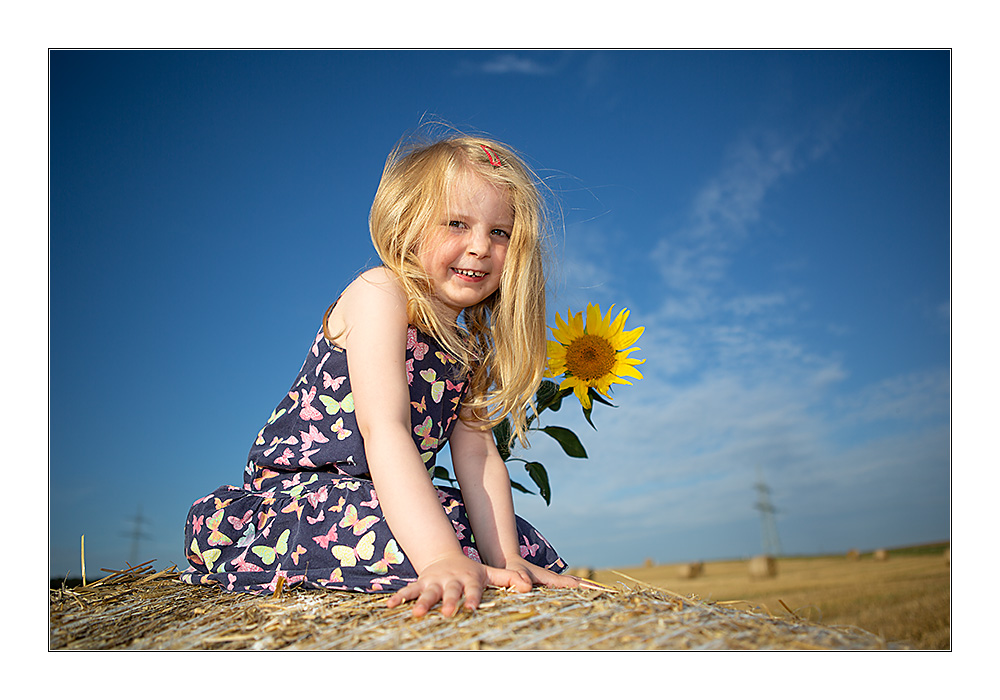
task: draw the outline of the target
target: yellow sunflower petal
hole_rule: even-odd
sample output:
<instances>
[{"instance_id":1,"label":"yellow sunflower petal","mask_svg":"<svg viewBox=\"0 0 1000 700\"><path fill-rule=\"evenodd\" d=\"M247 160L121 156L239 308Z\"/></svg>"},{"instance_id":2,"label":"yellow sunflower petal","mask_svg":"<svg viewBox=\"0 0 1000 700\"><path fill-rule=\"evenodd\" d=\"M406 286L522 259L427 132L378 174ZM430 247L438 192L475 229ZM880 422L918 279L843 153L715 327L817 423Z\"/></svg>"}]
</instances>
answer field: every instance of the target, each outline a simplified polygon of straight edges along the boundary
<instances>
[{"instance_id":1,"label":"yellow sunflower petal","mask_svg":"<svg viewBox=\"0 0 1000 700\"><path fill-rule=\"evenodd\" d=\"M621 311L609 327L609 335L614 336L621 332L630 313L627 308Z\"/></svg>"},{"instance_id":2,"label":"yellow sunflower petal","mask_svg":"<svg viewBox=\"0 0 1000 700\"><path fill-rule=\"evenodd\" d=\"M644 332L644 327L638 327L630 331L623 331L611 339L612 344L616 350L622 350L634 344Z\"/></svg>"},{"instance_id":3,"label":"yellow sunflower petal","mask_svg":"<svg viewBox=\"0 0 1000 700\"><path fill-rule=\"evenodd\" d=\"M588 304L586 316L586 333L589 335L597 335L602 337L606 337L606 329L603 328L603 320L599 306L595 304ZM604 334L601 330L605 330Z\"/></svg>"}]
</instances>

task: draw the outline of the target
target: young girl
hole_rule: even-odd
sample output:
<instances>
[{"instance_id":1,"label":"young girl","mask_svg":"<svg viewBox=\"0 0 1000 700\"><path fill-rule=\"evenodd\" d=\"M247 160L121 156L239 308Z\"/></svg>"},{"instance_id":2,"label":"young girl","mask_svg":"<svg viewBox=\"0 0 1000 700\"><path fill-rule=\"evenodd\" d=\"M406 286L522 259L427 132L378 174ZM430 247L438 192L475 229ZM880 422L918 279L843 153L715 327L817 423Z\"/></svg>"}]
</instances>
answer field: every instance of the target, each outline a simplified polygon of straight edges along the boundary
<instances>
[{"instance_id":1,"label":"young girl","mask_svg":"<svg viewBox=\"0 0 1000 700\"><path fill-rule=\"evenodd\" d=\"M388 606L414 600L413 615L421 616L440 601L442 614L450 617L461 605L475 610L487 585L528 590L535 584L574 588L580 579L559 574L567 567L540 533L514 513L508 474L489 429L507 415L518 438L525 443L524 411L541 381L546 359L545 296L541 238L544 226L541 201L532 173L507 146L482 138L453 137L423 147L398 147L388 159L370 214L370 234L383 265L359 275L328 310L294 383L255 438L241 488L226 485L193 504L185 527L185 550L191 565L180 577L188 583L216 583L231 591L273 591L281 578L288 584L361 591L394 591ZM448 442L459 489L434 487L430 478L437 452Z\"/></svg>"}]
</instances>

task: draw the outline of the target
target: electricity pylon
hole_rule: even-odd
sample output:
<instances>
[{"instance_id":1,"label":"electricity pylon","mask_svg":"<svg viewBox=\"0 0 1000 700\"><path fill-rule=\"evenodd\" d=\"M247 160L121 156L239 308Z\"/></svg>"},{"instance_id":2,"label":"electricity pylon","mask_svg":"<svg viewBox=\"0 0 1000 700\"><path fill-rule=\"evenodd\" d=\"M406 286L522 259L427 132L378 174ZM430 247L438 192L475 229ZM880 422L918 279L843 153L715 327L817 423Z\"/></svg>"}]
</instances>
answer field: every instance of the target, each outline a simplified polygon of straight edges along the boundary
<instances>
[{"instance_id":1,"label":"electricity pylon","mask_svg":"<svg viewBox=\"0 0 1000 700\"><path fill-rule=\"evenodd\" d=\"M757 470L758 479L755 487L758 493L757 500L754 507L761 512L762 541L764 553L773 556L781 555L781 546L774 516L777 511L770 501L770 490L764 481L760 467L758 465Z\"/></svg>"},{"instance_id":2,"label":"electricity pylon","mask_svg":"<svg viewBox=\"0 0 1000 700\"><path fill-rule=\"evenodd\" d=\"M150 539L143 530L143 522L150 522L142 516L140 504L136 516L132 519L133 527L131 533L125 534L124 532L122 536L130 536L132 540L131 554L129 563L133 566L139 563L138 557L139 547L139 541L142 539Z\"/></svg>"}]
</instances>

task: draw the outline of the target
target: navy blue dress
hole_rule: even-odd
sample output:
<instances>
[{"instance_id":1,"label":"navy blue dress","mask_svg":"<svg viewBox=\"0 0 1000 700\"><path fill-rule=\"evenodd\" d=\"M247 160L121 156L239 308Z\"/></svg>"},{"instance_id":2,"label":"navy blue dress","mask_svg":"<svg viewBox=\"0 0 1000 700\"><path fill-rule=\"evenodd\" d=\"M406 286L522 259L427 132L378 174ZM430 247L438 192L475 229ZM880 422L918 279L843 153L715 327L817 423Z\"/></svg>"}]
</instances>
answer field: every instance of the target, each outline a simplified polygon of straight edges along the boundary
<instances>
[{"instance_id":1,"label":"navy blue dress","mask_svg":"<svg viewBox=\"0 0 1000 700\"><path fill-rule=\"evenodd\" d=\"M192 504L185 526L185 552L191 566L181 574L182 582L219 585L227 590L245 592L273 591L282 577L287 585L360 591L394 591L416 580L417 574L385 522L367 466L363 440L358 429L348 371L347 352L329 341L320 329L295 380L257 436L250 450L242 487L223 486ZM458 372L458 364L429 336L411 326L407 332L406 365L411 401L412 436L430 473L434 468L436 456L451 435L469 379ZM516 520L521 555L528 561L559 573L567 566L540 533L518 516ZM436 491L466 556L481 562L459 489L441 486Z\"/></svg>"}]
</instances>

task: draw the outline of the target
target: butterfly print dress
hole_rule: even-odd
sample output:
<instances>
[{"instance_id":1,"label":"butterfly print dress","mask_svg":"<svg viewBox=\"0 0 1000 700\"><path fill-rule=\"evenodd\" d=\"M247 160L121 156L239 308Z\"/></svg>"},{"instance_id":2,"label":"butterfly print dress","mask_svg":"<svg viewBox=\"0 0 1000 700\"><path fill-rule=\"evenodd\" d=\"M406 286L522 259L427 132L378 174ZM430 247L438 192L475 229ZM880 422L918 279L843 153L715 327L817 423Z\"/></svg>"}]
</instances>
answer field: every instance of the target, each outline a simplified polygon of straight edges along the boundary
<instances>
[{"instance_id":1,"label":"butterfly print dress","mask_svg":"<svg viewBox=\"0 0 1000 700\"><path fill-rule=\"evenodd\" d=\"M416 580L417 574L385 522L368 469L362 437L356 422L346 351L330 342L320 330L292 387L259 432L251 448L242 487L224 486L192 504L185 527L185 552L191 566L180 575L186 583L217 584L230 591L249 592L273 591L282 577L287 585L360 591L394 591ZM445 445L453 429L469 377L457 375L457 364L432 338L411 326L408 330L406 368L411 400L412 436L429 471L433 470L437 452ZM567 567L552 547L528 522L516 517L521 556L533 563L559 573ZM453 525L462 549L470 559L481 561L459 489L437 487L440 503Z\"/></svg>"}]
</instances>

